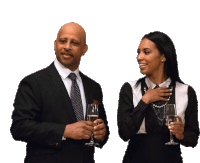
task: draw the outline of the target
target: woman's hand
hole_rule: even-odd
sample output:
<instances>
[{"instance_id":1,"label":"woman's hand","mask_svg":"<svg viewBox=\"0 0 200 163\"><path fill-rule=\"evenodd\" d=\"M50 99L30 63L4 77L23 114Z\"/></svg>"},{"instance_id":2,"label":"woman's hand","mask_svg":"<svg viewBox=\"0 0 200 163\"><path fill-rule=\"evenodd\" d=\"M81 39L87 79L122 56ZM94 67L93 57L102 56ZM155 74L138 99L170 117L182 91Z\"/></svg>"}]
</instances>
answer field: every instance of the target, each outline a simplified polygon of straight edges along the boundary
<instances>
[{"instance_id":1,"label":"woman's hand","mask_svg":"<svg viewBox=\"0 0 200 163\"><path fill-rule=\"evenodd\" d=\"M163 97L165 96L171 96L172 94L172 89L169 89L166 85L165 87L161 87L154 89L152 89L151 85L149 88L143 96L142 98L143 102L147 104L158 101L167 101L170 100Z\"/></svg>"},{"instance_id":2,"label":"woman's hand","mask_svg":"<svg viewBox=\"0 0 200 163\"><path fill-rule=\"evenodd\" d=\"M177 116L176 116L179 120L179 122L173 122L170 124L166 123L167 126L169 126L170 132L171 132L175 135L177 139L182 140L184 137L183 133L184 131L184 123L183 125L181 117Z\"/></svg>"}]
</instances>

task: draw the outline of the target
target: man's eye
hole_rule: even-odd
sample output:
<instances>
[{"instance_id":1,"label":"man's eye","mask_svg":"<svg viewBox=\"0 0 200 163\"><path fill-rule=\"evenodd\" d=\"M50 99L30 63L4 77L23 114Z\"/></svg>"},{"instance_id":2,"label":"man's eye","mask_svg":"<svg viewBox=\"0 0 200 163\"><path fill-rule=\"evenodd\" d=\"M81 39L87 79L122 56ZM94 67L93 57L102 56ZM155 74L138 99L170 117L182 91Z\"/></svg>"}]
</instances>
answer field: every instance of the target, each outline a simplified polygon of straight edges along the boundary
<instances>
[{"instance_id":1,"label":"man's eye","mask_svg":"<svg viewBox=\"0 0 200 163\"><path fill-rule=\"evenodd\" d=\"M64 40L60 40L60 43L66 43L68 41Z\"/></svg>"},{"instance_id":2,"label":"man's eye","mask_svg":"<svg viewBox=\"0 0 200 163\"><path fill-rule=\"evenodd\" d=\"M72 42L72 44L77 45L78 45L78 42Z\"/></svg>"}]
</instances>

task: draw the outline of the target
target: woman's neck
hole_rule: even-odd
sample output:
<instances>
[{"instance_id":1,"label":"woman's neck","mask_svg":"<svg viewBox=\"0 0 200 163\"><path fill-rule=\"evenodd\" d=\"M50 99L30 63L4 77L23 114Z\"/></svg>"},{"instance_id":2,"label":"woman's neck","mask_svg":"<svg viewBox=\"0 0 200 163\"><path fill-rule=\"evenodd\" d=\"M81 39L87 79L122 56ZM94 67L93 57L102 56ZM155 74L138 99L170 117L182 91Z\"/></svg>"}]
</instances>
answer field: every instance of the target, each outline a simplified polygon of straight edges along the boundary
<instances>
[{"instance_id":1,"label":"woman's neck","mask_svg":"<svg viewBox=\"0 0 200 163\"><path fill-rule=\"evenodd\" d=\"M160 75L152 76L154 75L147 76L154 84L158 85L162 83L168 79L168 77L167 76L163 74L163 75L158 76Z\"/></svg>"}]
</instances>

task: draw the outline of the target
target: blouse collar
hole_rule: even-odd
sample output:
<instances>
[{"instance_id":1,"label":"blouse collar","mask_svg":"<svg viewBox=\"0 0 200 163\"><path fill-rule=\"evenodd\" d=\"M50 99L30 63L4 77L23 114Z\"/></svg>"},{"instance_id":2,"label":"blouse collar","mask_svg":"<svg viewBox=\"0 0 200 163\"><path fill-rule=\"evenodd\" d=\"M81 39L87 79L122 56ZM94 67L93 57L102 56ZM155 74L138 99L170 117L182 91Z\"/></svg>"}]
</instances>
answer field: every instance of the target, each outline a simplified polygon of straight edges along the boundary
<instances>
[{"instance_id":1,"label":"blouse collar","mask_svg":"<svg viewBox=\"0 0 200 163\"><path fill-rule=\"evenodd\" d=\"M156 86L156 84L155 84L147 77L146 76L145 81L146 83L148 88L151 86L153 90ZM168 78L167 80L160 84L159 83L159 87L169 86L171 83L171 78Z\"/></svg>"}]
</instances>

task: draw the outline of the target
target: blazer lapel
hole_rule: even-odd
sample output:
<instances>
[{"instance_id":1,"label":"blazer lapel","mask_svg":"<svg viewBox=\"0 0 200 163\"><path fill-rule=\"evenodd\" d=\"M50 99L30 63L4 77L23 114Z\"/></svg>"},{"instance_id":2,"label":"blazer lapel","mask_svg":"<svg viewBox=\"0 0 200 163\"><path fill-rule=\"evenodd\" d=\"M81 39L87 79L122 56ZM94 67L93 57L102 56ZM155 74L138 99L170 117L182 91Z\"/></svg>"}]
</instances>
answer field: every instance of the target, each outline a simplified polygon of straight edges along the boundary
<instances>
[{"instance_id":1,"label":"blazer lapel","mask_svg":"<svg viewBox=\"0 0 200 163\"><path fill-rule=\"evenodd\" d=\"M48 75L50 76L49 81L51 84L57 95L63 104L63 106L66 110L70 116L73 122L76 122L77 121L76 116L73 109L70 97L69 96L64 84L61 78L54 65L54 63L53 63L47 68L48 70Z\"/></svg>"},{"instance_id":2,"label":"blazer lapel","mask_svg":"<svg viewBox=\"0 0 200 163\"><path fill-rule=\"evenodd\" d=\"M85 114L86 117L84 118L87 118L87 106L88 104L92 104L93 103L93 99L91 90L92 90L90 86L91 86L90 82L86 76L82 73L80 71L80 75L83 83L84 90L86 101L86 116Z\"/></svg>"}]
</instances>

